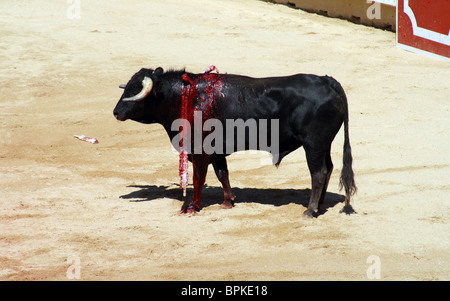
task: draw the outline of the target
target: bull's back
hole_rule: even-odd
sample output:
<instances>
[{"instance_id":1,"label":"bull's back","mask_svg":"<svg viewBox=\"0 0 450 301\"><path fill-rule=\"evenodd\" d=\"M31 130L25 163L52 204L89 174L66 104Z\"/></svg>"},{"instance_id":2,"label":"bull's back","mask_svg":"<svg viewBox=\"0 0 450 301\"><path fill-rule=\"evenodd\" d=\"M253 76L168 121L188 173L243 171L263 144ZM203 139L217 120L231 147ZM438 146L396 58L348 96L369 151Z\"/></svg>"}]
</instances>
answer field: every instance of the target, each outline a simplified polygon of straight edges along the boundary
<instances>
[{"instance_id":1,"label":"bull's back","mask_svg":"<svg viewBox=\"0 0 450 301\"><path fill-rule=\"evenodd\" d=\"M218 105L218 109L223 112L223 116L227 118L258 119L284 119L294 111L303 110L305 114L312 111L327 102L334 101L333 97L334 93L329 81L330 77L324 77L308 74L297 74L292 76L276 77L256 78L238 75L227 75L223 77L224 84L222 90L223 96L219 98Z\"/></svg>"}]
</instances>

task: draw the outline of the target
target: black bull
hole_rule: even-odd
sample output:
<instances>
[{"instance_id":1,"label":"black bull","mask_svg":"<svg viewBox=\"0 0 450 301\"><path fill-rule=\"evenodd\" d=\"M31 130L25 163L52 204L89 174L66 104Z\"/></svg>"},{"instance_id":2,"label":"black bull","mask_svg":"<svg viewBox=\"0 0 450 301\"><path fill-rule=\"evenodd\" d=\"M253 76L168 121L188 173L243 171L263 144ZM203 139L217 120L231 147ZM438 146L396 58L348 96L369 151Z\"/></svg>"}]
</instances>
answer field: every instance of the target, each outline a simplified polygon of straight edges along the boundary
<instances>
[{"instance_id":1,"label":"black bull","mask_svg":"<svg viewBox=\"0 0 450 301\"><path fill-rule=\"evenodd\" d=\"M309 205L303 216L313 217L318 211L319 204L323 201L333 168L330 152L332 141L344 122L343 166L340 179L340 187L345 189L345 206L341 212L350 213L354 212L350 204L350 198L356 191L352 166L352 158L348 130L348 110L346 96L341 85L331 77L302 74L283 77L257 78L228 74L193 74L182 71L172 71L164 72L162 68L155 69L142 69L133 76L124 88L124 91L114 110L114 116L121 121L129 119L143 123L159 123L164 127L172 141L180 133L180 129L173 130L173 122L181 116L181 101L188 101L190 117L194 111L202 111L204 121L210 118L215 118L225 124L227 120L277 120L279 131L276 135L278 139L278 153L271 153L276 159L274 163L278 165L287 154L303 146L312 180L312 187ZM201 192L205 181L208 165L212 164L216 174L223 187L224 197L223 208L233 208L235 197L229 184L226 156L239 148L232 151L211 153L193 152L188 155L193 165L194 194L192 200L184 203L182 212L200 211ZM250 145L247 140L243 149L256 148ZM236 146L240 141L234 141Z\"/></svg>"}]
</instances>

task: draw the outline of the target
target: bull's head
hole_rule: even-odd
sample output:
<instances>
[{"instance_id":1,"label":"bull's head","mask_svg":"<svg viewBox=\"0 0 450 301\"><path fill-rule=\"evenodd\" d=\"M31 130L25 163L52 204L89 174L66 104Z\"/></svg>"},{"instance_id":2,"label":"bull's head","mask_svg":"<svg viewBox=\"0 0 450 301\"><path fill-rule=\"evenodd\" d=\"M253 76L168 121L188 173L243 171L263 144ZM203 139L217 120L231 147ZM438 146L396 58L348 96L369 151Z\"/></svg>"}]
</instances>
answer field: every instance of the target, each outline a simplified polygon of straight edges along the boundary
<instances>
[{"instance_id":1,"label":"bull's head","mask_svg":"<svg viewBox=\"0 0 450 301\"><path fill-rule=\"evenodd\" d=\"M163 68L157 68L156 70L143 68L132 77L126 85L120 85L119 87L125 89L119 101L114 109L113 113L116 119L122 121L129 119L143 123L153 123L154 121L152 109L152 98L154 98L156 94L153 88L159 77L163 72Z\"/></svg>"}]
</instances>

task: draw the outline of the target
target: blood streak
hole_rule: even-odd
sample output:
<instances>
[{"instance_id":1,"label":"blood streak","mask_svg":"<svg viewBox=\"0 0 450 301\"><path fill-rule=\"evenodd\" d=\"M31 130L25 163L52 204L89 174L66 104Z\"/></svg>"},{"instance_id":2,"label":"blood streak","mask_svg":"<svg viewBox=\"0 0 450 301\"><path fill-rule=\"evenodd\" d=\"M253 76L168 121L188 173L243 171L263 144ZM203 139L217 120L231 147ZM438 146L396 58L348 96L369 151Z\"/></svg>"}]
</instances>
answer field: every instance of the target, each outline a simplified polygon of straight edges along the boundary
<instances>
[{"instance_id":1,"label":"blood streak","mask_svg":"<svg viewBox=\"0 0 450 301\"><path fill-rule=\"evenodd\" d=\"M180 155L179 166L180 186L183 190L183 196L186 196L186 188L188 184L188 150L183 147L185 138L184 136L185 130L187 128L187 123L192 123L192 115L193 101L196 96L197 92L195 85L193 85L187 74L183 74L183 80L189 83L189 84L185 86L182 93L181 108L181 112L180 117L182 120L182 127L183 127L181 140L180 143Z\"/></svg>"},{"instance_id":2,"label":"blood streak","mask_svg":"<svg viewBox=\"0 0 450 301\"><path fill-rule=\"evenodd\" d=\"M223 96L222 89L224 85L221 74L220 76L216 67L212 65L204 71L201 75L191 79L186 73L181 76L186 84L182 92L180 117L185 123L189 122L193 126L194 111L202 111L202 122L216 116L216 107L217 97ZM205 170L205 174L198 172L194 176L194 187L198 188L194 195L193 203L193 207L186 210L200 210L200 199L201 189L203 185L206 174L205 165L207 166L209 162L209 156L202 153L200 161L196 160L192 160L194 171L201 169ZM179 166L180 184L180 188L183 188L183 195L185 196L188 183L188 150L182 148L184 139L183 130L180 145L181 149ZM211 74L210 72L216 70L217 74ZM196 130L202 130L204 124L200 124L201 128ZM195 145L191 139L191 146ZM192 140L195 135L191 135Z\"/></svg>"}]
</instances>

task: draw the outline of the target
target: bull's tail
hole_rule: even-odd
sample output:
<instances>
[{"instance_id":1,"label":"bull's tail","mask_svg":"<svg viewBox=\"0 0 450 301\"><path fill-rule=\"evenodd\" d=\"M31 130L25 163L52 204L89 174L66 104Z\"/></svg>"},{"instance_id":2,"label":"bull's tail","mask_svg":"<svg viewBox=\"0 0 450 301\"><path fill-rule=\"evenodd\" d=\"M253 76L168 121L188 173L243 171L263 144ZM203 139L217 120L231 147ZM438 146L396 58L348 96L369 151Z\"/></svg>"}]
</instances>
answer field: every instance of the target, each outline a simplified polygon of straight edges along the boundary
<instances>
[{"instance_id":1,"label":"bull's tail","mask_svg":"<svg viewBox=\"0 0 450 301\"><path fill-rule=\"evenodd\" d=\"M342 87L338 82L333 79L332 81L332 85L335 90L339 95L341 99L344 106L344 135L343 158L343 167L341 173L339 187L341 191L343 187L346 195L345 200L345 207L340 211L349 214L354 212L350 204L350 197L356 193L357 189L354 178L354 174L352 166L352 161L353 161L351 148L350 144L348 124L349 120L348 105L346 96L344 91Z\"/></svg>"}]
</instances>

